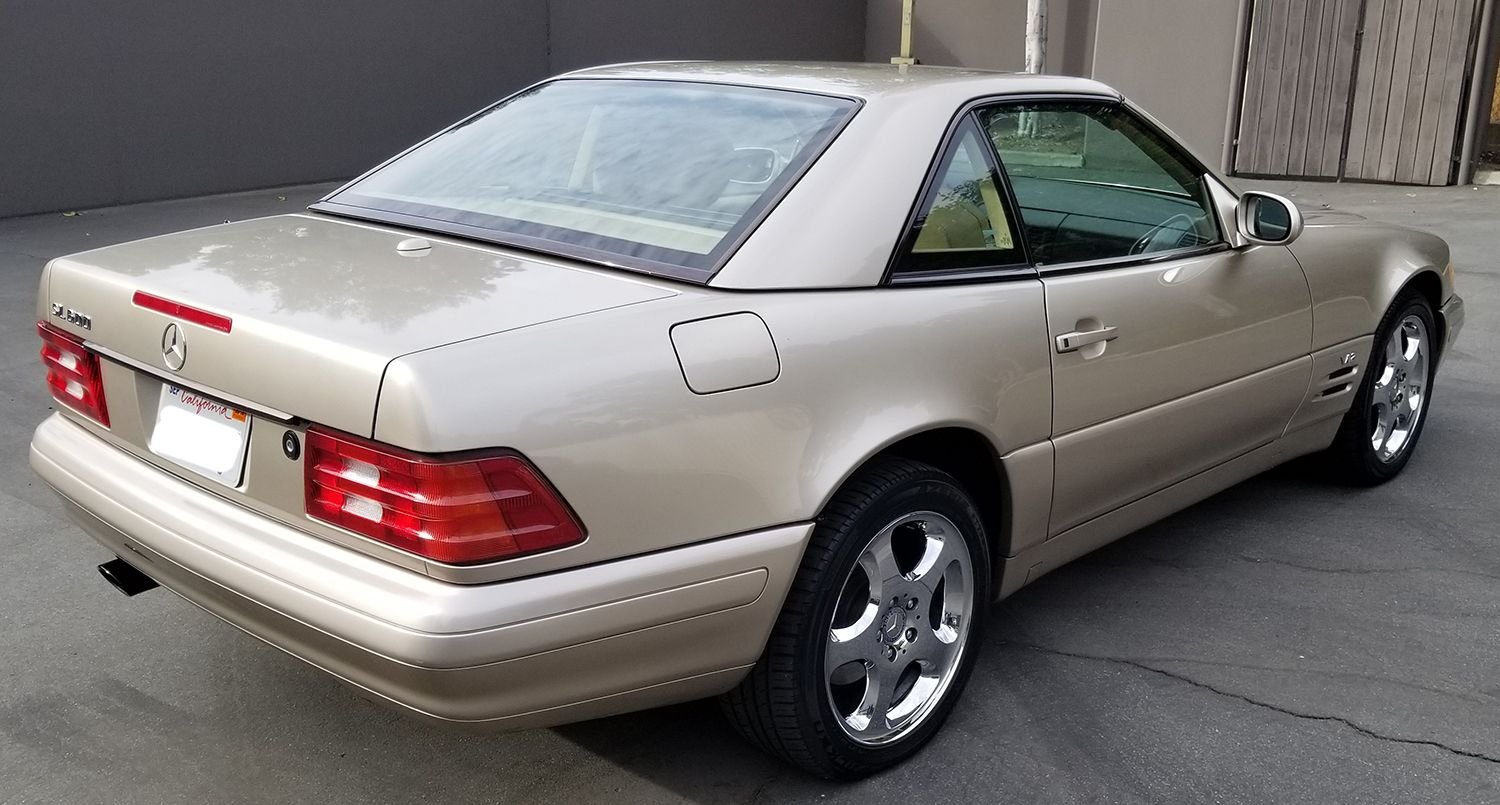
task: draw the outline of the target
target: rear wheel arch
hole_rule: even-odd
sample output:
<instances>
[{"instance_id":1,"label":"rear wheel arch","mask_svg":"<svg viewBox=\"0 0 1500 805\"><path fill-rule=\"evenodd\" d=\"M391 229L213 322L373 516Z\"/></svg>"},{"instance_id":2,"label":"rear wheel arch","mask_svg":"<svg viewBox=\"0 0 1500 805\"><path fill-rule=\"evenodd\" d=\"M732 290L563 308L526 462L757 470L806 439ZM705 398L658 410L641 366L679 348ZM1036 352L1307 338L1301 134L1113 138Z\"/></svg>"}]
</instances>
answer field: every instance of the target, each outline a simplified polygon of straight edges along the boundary
<instances>
[{"instance_id":1,"label":"rear wheel arch","mask_svg":"<svg viewBox=\"0 0 1500 805\"><path fill-rule=\"evenodd\" d=\"M944 426L913 433L888 444L868 456L850 471L839 487L866 466L885 457L899 457L926 463L954 477L969 495L979 512L987 534L992 557L1007 557L1011 536L1006 513L1010 510L1009 483L992 441L977 430L961 426Z\"/></svg>"},{"instance_id":2,"label":"rear wheel arch","mask_svg":"<svg viewBox=\"0 0 1500 805\"><path fill-rule=\"evenodd\" d=\"M987 543L975 538L985 525L971 495L956 478L930 464L882 451L864 461L834 493L819 519L762 654L747 676L720 699L721 709L739 733L771 754L828 779L856 779L891 766L914 754L936 733L955 704L976 661L994 575Z\"/></svg>"}]
</instances>

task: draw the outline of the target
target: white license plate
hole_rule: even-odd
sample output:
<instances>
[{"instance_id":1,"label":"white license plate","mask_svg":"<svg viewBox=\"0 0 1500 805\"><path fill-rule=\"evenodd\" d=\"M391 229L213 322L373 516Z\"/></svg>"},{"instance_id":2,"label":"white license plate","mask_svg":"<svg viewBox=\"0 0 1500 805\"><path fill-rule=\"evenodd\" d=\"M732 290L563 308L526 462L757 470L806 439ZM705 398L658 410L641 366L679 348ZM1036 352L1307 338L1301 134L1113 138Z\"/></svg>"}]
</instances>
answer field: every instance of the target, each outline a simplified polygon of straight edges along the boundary
<instances>
[{"instance_id":1,"label":"white license plate","mask_svg":"<svg viewBox=\"0 0 1500 805\"><path fill-rule=\"evenodd\" d=\"M175 385L162 384L155 425L148 446L152 452L187 469L230 486L239 486L247 452L251 416L220 401Z\"/></svg>"}]
</instances>

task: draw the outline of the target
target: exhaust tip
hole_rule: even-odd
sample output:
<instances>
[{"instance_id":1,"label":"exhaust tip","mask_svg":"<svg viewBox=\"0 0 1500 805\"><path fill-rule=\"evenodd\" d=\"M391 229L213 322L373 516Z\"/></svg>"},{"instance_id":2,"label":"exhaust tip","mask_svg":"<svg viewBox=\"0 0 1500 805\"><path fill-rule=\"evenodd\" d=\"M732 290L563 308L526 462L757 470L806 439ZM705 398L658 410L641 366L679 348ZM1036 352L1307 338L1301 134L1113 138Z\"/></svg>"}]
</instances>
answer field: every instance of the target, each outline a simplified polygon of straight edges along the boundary
<instances>
[{"instance_id":1,"label":"exhaust tip","mask_svg":"<svg viewBox=\"0 0 1500 805\"><path fill-rule=\"evenodd\" d=\"M120 558L116 558L108 562L99 565L98 570L103 577L107 581L116 589L128 597L131 597L150 590L159 586L157 582Z\"/></svg>"}]
</instances>

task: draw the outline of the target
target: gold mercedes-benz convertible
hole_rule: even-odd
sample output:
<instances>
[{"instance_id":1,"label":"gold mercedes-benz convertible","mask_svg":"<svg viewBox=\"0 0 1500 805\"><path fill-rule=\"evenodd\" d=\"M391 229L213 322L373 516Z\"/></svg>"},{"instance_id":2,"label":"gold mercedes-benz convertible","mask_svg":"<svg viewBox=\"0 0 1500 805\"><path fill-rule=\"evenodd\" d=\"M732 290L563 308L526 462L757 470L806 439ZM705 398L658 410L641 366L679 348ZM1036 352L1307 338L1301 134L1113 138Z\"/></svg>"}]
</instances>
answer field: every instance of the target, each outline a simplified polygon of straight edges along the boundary
<instances>
[{"instance_id":1,"label":"gold mercedes-benz convertible","mask_svg":"<svg viewBox=\"0 0 1500 805\"><path fill-rule=\"evenodd\" d=\"M1327 212L1305 215L1277 195L1236 191L1115 90L1084 79L877 65L679 63L599 67L544 81L458 122L300 212L167 235L54 259L41 276L37 332L56 411L35 430L30 460L79 525L115 557L99 570L127 595L160 585L377 699L434 719L513 728L548 725L715 695L738 730L768 751L823 776L853 778L896 763L927 742L959 699L991 604L1072 559L1270 467L1312 453L1330 475L1363 485L1388 480L1409 461L1430 411L1435 372L1464 321L1446 244L1432 235Z\"/></svg>"}]
</instances>

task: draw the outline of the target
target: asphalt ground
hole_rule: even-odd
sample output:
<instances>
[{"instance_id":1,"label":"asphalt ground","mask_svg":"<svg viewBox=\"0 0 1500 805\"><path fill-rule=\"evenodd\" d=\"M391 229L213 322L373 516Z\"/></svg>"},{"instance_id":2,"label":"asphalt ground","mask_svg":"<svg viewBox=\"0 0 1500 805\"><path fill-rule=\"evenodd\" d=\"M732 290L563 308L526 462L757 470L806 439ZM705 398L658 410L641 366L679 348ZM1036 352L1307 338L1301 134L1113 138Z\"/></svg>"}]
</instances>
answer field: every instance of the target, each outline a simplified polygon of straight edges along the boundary
<instances>
[{"instance_id":1,"label":"asphalt ground","mask_svg":"<svg viewBox=\"0 0 1500 805\"><path fill-rule=\"evenodd\" d=\"M1440 375L1421 447L1399 480L1373 490L1340 489L1294 467L1265 474L1052 573L997 607L971 683L945 729L918 758L857 785L830 785L779 764L739 741L708 701L548 730L485 736L426 726L366 702L335 681L162 591L125 600L93 571L108 554L64 520L57 500L29 470L26 455L31 430L48 412L34 332L36 279L45 259L86 248L216 222L298 209L328 186L303 187L0 221L0 803L107 803L605 801L1500 803L1500 395L1500 188L1421 189L1356 185L1261 183L1313 208L1323 204L1438 232L1453 245L1469 323Z\"/></svg>"}]
</instances>

